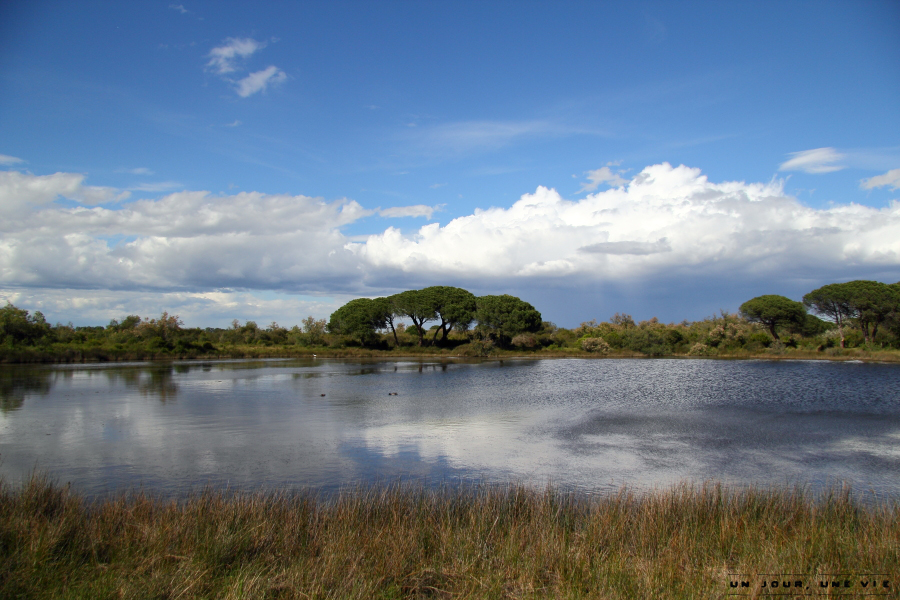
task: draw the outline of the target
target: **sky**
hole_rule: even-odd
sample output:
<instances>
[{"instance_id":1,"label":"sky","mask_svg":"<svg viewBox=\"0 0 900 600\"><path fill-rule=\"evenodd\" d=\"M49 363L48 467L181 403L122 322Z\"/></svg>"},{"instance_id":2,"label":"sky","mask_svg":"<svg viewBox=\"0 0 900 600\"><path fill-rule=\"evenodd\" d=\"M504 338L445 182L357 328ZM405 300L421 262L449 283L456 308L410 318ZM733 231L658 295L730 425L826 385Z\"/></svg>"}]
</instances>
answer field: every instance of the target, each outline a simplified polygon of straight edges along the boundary
<instances>
[{"instance_id":1,"label":"sky","mask_svg":"<svg viewBox=\"0 0 900 600\"><path fill-rule=\"evenodd\" d=\"M566 328L621 312L671 322L706 318L761 294L781 294L796 300L822 284L859 279L900 282L900 6L899 2L530 2L47 2L0 3L0 298L56 322L97 325L132 314L153 318L167 310L191 326L227 326L235 319L294 326L307 316L324 318L351 298L380 296L437 284L463 287L478 295L511 293L531 303L550 321Z\"/></svg>"}]
</instances>

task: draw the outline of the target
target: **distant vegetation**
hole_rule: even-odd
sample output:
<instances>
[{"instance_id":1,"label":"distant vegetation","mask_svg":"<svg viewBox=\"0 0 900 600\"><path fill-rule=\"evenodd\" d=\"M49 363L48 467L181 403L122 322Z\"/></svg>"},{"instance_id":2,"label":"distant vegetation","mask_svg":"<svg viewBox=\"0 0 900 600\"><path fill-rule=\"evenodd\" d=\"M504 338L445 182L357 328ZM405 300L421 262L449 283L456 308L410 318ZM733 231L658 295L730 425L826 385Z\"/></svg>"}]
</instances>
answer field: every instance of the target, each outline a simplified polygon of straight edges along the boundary
<instances>
[{"instance_id":1,"label":"distant vegetation","mask_svg":"<svg viewBox=\"0 0 900 600\"><path fill-rule=\"evenodd\" d=\"M570 330L542 320L541 313L528 303L509 294L477 297L460 287L436 286L375 299L354 299L334 312L328 321L309 317L289 329L273 322L263 328L254 322L234 320L230 328L186 328L179 317L165 312L158 318L124 317L105 326L76 327L71 324L50 325L39 311L33 314L10 304L0 309L0 362L123 360L165 358L303 356L315 352L325 356L346 356L424 354L483 356L515 354L545 356L714 356L855 357L877 352L881 358L898 357L889 351L900 349L900 285L870 281L829 284L804 295L802 303L778 295L765 295L745 301L736 315L724 311L700 321L663 324L655 318L638 322L627 314L617 313L606 322L588 321Z\"/></svg>"}]
</instances>

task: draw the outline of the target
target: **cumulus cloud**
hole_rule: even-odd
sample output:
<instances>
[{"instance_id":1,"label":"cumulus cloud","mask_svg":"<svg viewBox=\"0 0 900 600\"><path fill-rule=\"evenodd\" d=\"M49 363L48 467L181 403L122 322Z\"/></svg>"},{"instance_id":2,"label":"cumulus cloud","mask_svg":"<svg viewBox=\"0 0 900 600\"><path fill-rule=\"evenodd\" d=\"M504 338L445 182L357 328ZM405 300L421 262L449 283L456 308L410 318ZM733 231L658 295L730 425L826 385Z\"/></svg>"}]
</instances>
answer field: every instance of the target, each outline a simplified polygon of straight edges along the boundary
<instances>
[{"instance_id":1,"label":"cumulus cloud","mask_svg":"<svg viewBox=\"0 0 900 600\"><path fill-rule=\"evenodd\" d=\"M616 188L629 182L621 176L625 171L613 172L609 165L597 169L586 172L587 177L589 181L583 184L581 188L575 193L581 193L587 191L594 191L602 184L607 184Z\"/></svg>"},{"instance_id":2,"label":"cumulus cloud","mask_svg":"<svg viewBox=\"0 0 900 600\"><path fill-rule=\"evenodd\" d=\"M229 290L265 290L344 297L381 294L432 284L459 285L484 293L520 290L523 297L559 286L570 288L618 284L651 290L663 279L682 281L684 290L728 286L727 281L762 281L770 291L787 279L826 282L870 277L875 271L900 280L900 201L880 209L852 204L813 209L784 194L782 183L711 182L697 169L663 164L646 167L625 185L572 200L563 199L555 190L541 187L507 207L480 209L444 224L430 223L408 234L393 226L375 234L349 237L343 229L375 214L390 218L431 215L438 207L419 205L372 211L349 199L331 201L299 195L271 195L254 192L220 196L201 191L180 191L163 197L102 206L90 205L99 198L109 200L120 194L116 189L86 187L80 174L35 175L0 171L0 289L96 290L101 296L122 293L209 294ZM75 200L79 205L53 203L59 197Z\"/></svg>"},{"instance_id":3,"label":"cumulus cloud","mask_svg":"<svg viewBox=\"0 0 900 600\"><path fill-rule=\"evenodd\" d=\"M83 185L84 175L71 173L56 173L52 175L39 176L13 171L0 172L0 209L5 215L10 216L30 207L48 204L61 197L85 204L101 204L126 199L130 193L109 187L87 186Z\"/></svg>"},{"instance_id":4,"label":"cumulus cloud","mask_svg":"<svg viewBox=\"0 0 900 600\"><path fill-rule=\"evenodd\" d=\"M251 38L227 38L222 45L214 48L210 51L209 56L208 68L219 75L223 75L237 71L239 59L245 59L266 46L266 42L259 42Z\"/></svg>"},{"instance_id":5,"label":"cumulus cloud","mask_svg":"<svg viewBox=\"0 0 900 600\"><path fill-rule=\"evenodd\" d=\"M871 189L889 186L892 190L896 190L900 189L900 168L889 171L885 174L862 180L860 186L864 189Z\"/></svg>"},{"instance_id":6,"label":"cumulus cloud","mask_svg":"<svg viewBox=\"0 0 900 600\"><path fill-rule=\"evenodd\" d=\"M348 241L339 228L372 213L351 200L328 202L310 197L245 193L218 197L205 192L178 192L156 200L137 200L116 208L81 206L73 208L46 205L57 197L80 198L84 205L99 193L81 185L81 174L60 174L42 177L4 172L0 178L0 206L17 208L18 219L5 219L0 226L0 284L57 288L192 290L236 287L243 288L333 291L358 284L358 278L347 279L359 262L343 247Z\"/></svg>"},{"instance_id":7,"label":"cumulus cloud","mask_svg":"<svg viewBox=\"0 0 900 600\"><path fill-rule=\"evenodd\" d=\"M24 162L24 160L16 157L2 154L0 154L0 165L8 166L10 165L19 164Z\"/></svg>"},{"instance_id":8,"label":"cumulus cloud","mask_svg":"<svg viewBox=\"0 0 900 600\"><path fill-rule=\"evenodd\" d=\"M244 98L261 91L265 91L270 85L274 85L282 82L287 79L287 75L281 70L274 66L270 66L263 70L251 73L244 78L238 81L236 91L240 97Z\"/></svg>"},{"instance_id":9,"label":"cumulus cloud","mask_svg":"<svg viewBox=\"0 0 900 600\"><path fill-rule=\"evenodd\" d=\"M577 250L584 252L603 254L624 255L645 255L654 254L662 252L670 252L672 249L665 237L653 242L622 241L616 242L601 242L580 248Z\"/></svg>"},{"instance_id":10,"label":"cumulus cloud","mask_svg":"<svg viewBox=\"0 0 900 600\"><path fill-rule=\"evenodd\" d=\"M837 152L834 148L828 147L815 149L792 153L789 156L793 157L780 165L779 171L800 171L813 174L818 174L836 171L843 169L843 166L834 164L843 159L844 155Z\"/></svg>"},{"instance_id":11,"label":"cumulus cloud","mask_svg":"<svg viewBox=\"0 0 900 600\"><path fill-rule=\"evenodd\" d=\"M791 273L851 275L863 265L900 271L900 203L881 210L852 204L823 209L808 208L783 193L782 183L709 182L698 169L662 164L645 168L625 186L590 195L579 201L564 200L555 190L540 187L508 208L493 208L458 218L443 226L435 223L424 226L414 235L403 235L396 227L349 246L369 268L407 273L430 273L434 279L455 280L491 279L501 281L552 279L559 281L637 281L680 273L700 278L725 273L782 278Z\"/></svg>"}]
</instances>

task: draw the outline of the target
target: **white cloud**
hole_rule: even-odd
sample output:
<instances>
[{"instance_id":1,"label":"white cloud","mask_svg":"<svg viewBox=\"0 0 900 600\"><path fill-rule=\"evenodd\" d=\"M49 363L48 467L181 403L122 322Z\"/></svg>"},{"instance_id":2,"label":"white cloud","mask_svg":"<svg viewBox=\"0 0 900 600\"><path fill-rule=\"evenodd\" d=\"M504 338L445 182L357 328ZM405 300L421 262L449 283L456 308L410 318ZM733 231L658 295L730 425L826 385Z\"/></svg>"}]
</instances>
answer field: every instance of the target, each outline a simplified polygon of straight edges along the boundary
<instances>
[{"instance_id":1,"label":"white cloud","mask_svg":"<svg viewBox=\"0 0 900 600\"><path fill-rule=\"evenodd\" d=\"M233 78L231 74L246 70L242 63L242 59L248 58L266 46L266 42L257 41L251 38L227 38L223 45L212 49L209 54L210 59L206 67L226 81L235 85L235 91L240 97L244 98L265 90L270 86L284 82L287 78L286 72L273 65L261 70L252 72L239 79ZM237 120L227 126L232 127L242 124ZM272 38L272 42L276 42L278 38Z\"/></svg>"},{"instance_id":2,"label":"white cloud","mask_svg":"<svg viewBox=\"0 0 900 600\"><path fill-rule=\"evenodd\" d=\"M581 188L575 193L581 193L585 191L594 191L598 188L600 184L607 184L614 187L619 187L629 182L621 176L625 171L612 172L610 165L586 172L589 182L583 184Z\"/></svg>"},{"instance_id":3,"label":"white cloud","mask_svg":"<svg viewBox=\"0 0 900 600\"><path fill-rule=\"evenodd\" d=\"M661 238L655 242L638 242L634 241L602 242L579 248L578 251L602 254L623 255L646 255L664 252L670 252L672 249L665 238Z\"/></svg>"},{"instance_id":4,"label":"white cloud","mask_svg":"<svg viewBox=\"0 0 900 600\"><path fill-rule=\"evenodd\" d=\"M412 205L414 206L394 207L383 209L378 211L380 216L389 218L412 217L424 217L430 220L434 212L440 210L444 205L431 206L425 205Z\"/></svg>"},{"instance_id":5,"label":"white cloud","mask_svg":"<svg viewBox=\"0 0 900 600\"><path fill-rule=\"evenodd\" d=\"M225 123L225 127L237 127L243 124L242 123L241 121L236 119L236 120L230 123L226 124Z\"/></svg>"},{"instance_id":6,"label":"white cloud","mask_svg":"<svg viewBox=\"0 0 900 600\"><path fill-rule=\"evenodd\" d=\"M277 290L294 293L370 296L433 283L502 291L530 289L538 293L557 286L595 290L618 284L649 290L665 279L682 281L686 289L728 287L728 281L763 281L770 291L787 279L822 282L866 278L878 271L893 281L900 279L900 201L880 209L852 204L813 209L784 194L782 183L709 182L698 169L662 164L645 168L626 185L592 194L578 200L565 200L554 190L541 187L509 206L478 210L445 224L430 223L407 235L394 226L374 235L350 237L342 229L376 213L351 200L325 201L319 198L246 192L230 195L185 191L113 206L88 206L88 202L116 199L119 190L84 186L84 175L63 173L45 176L0 171L0 288L8 290L84 290L83 298L138 298L129 294L211 294L229 290ZM439 207L420 205L379 210L384 217L430 217ZM68 208L52 203L58 197L72 198L84 205ZM246 312L235 308L230 314L244 319Z\"/></svg>"},{"instance_id":7,"label":"white cloud","mask_svg":"<svg viewBox=\"0 0 900 600\"><path fill-rule=\"evenodd\" d=\"M167 181L165 182L145 183L128 188L133 191L156 192L160 192L171 191L183 187L179 182Z\"/></svg>"},{"instance_id":8,"label":"white cloud","mask_svg":"<svg viewBox=\"0 0 900 600\"><path fill-rule=\"evenodd\" d=\"M366 265L383 273L428 274L434 280L489 280L510 282L552 277L562 282L646 281L679 273L699 279L716 275L772 276L773 280L804 272L808 278L824 273L844 277L864 268L883 268L900 273L900 202L882 210L852 204L823 209L808 208L784 193L780 182L746 184L742 182L711 183L697 169L663 164L645 168L625 187L597 193L578 201L565 201L556 191L542 187L507 208L493 208L455 219L442 227L436 223L426 225L413 235L404 235L394 227L349 246Z\"/></svg>"},{"instance_id":9,"label":"white cloud","mask_svg":"<svg viewBox=\"0 0 900 600\"><path fill-rule=\"evenodd\" d=\"M244 98L261 91L265 91L269 86L283 82L287 79L287 75L281 70L274 66L269 66L266 69L252 73L237 82L236 92L240 97Z\"/></svg>"},{"instance_id":10,"label":"white cloud","mask_svg":"<svg viewBox=\"0 0 900 600\"><path fill-rule=\"evenodd\" d=\"M844 168L843 166L834 164L844 158L844 155L837 152L834 148L827 147L792 153L789 156L793 157L779 166L779 171L802 171L807 173L816 174L831 172L840 170Z\"/></svg>"},{"instance_id":11,"label":"white cloud","mask_svg":"<svg viewBox=\"0 0 900 600\"><path fill-rule=\"evenodd\" d=\"M880 187L890 186L892 190L896 190L900 189L900 168L889 171L885 174L862 180L860 186L862 189L872 189Z\"/></svg>"},{"instance_id":12,"label":"white cloud","mask_svg":"<svg viewBox=\"0 0 900 600\"><path fill-rule=\"evenodd\" d=\"M18 164L25 162L24 160L13 156L6 155L0 154L0 165L5 165L3 166Z\"/></svg>"},{"instance_id":13,"label":"white cloud","mask_svg":"<svg viewBox=\"0 0 900 600\"><path fill-rule=\"evenodd\" d=\"M0 172L0 209L7 217L30 207L48 204L61 197L87 204L100 204L122 200L130 196L128 191L123 192L114 188L83 185L84 175L71 173L56 173L52 175L39 176L13 171Z\"/></svg>"},{"instance_id":14,"label":"white cloud","mask_svg":"<svg viewBox=\"0 0 900 600\"><path fill-rule=\"evenodd\" d=\"M182 14L187 14L189 11L182 5L169 4L169 8L178 11Z\"/></svg>"},{"instance_id":15,"label":"white cloud","mask_svg":"<svg viewBox=\"0 0 900 600\"><path fill-rule=\"evenodd\" d=\"M234 72L238 69L237 63L238 59L249 57L257 51L265 47L266 43L257 41L251 38L227 38L222 46L216 47L211 50L209 54L210 59L206 66L219 75L223 75Z\"/></svg>"},{"instance_id":16,"label":"white cloud","mask_svg":"<svg viewBox=\"0 0 900 600\"><path fill-rule=\"evenodd\" d=\"M0 285L114 289L196 290L235 287L264 289L329 290L337 294L343 287L359 287L358 277L347 279L359 263L350 252L342 249L348 240L339 229L371 213L352 200L329 202L310 197L245 193L228 196L213 196L206 192L178 192L156 200L137 200L117 208L89 207L63 208L46 205L59 196L90 201L106 188L85 188L79 174L59 174L44 177L0 172L0 204L7 215L11 206L17 210L15 219L4 219L0 225Z\"/></svg>"},{"instance_id":17,"label":"white cloud","mask_svg":"<svg viewBox=\"0 0 900 600\"><path fill-rule=\"evenodd\" d=\"M127 169L121 169L116 172L126 173L136 175L153 175L154 173L153 171L147 168L143 167Z\"/></svg>"}]
</instances>

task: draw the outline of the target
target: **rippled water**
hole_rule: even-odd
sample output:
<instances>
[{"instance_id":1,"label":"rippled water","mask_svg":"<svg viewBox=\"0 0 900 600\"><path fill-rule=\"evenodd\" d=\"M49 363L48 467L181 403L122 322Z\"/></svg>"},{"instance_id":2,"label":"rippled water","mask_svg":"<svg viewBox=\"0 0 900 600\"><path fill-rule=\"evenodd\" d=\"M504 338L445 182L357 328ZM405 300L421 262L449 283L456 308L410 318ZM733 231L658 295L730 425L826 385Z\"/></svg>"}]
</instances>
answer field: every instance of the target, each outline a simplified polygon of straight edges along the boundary
<instances>
[{"instance_id":1,"label":"rippled water","mask_svg":"<svg viewBox=\"0 0 900 600\"><path fill-rule=\"evenodd\" d=\"M422 478L431 483L461 479L497 482L516 481L597 492L626 485L642 489L687 480L719 479L734 484L803 484L815 489L848 481L856 489L900 498L900 366L856 363L692 360L546 360L381 362L380 361L276 360L0 368L0 476L15 482L37 468L89 495L141 486L166 495L177 495L209 485L237 488L309 488L328 491L356 483Z\"/></svg>"}]
</instances>

